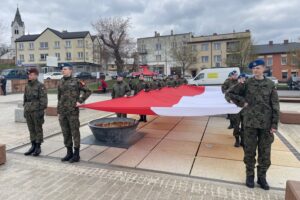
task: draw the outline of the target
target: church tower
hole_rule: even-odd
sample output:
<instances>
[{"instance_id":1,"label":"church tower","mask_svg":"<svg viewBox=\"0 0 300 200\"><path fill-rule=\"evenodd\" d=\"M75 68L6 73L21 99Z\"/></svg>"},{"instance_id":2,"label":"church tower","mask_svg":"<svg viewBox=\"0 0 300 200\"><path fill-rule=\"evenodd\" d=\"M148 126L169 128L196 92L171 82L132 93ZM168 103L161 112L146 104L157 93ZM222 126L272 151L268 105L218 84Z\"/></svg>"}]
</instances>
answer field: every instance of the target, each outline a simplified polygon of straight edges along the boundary
<instances>
[{"instance_id":1,"label":"church tower","mask_svg":"<svg viewBox=\"0 0 300 200\"><path fill-rule=\"evenodd\" d=\"M14 20L12 21L11 26L11 48L15 53L15 48L16 48L15 44L15 40L24 35L25 33L25 25L23 21L22 20L19 10L19 8L17 8L17 9Z\"/></svg>"}]
</instances>

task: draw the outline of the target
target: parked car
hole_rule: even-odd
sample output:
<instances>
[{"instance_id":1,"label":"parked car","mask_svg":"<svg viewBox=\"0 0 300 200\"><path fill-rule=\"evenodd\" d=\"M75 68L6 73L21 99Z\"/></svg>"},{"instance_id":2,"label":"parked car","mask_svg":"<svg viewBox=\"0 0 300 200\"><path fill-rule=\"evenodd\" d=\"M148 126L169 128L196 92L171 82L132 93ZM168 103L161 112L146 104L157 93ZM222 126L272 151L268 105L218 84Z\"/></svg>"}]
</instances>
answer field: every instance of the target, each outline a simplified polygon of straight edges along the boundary
<instances>
[{"instance_id":1,"label":"parked car","mask_svg":"<svg viewBox=\"0 0 300 200\"><path fill-rule=\"evenodd\" d=\"M2 71L1 74L3 76L7 79L9 80L12 79L27 79L28 75L27 76L27 71L23 69L6 69Z\"/></svg>"},{"instance_id":2,"label":"parked car","mask_svg":"<svg viewBox=\"0 0 300 200\"><path fill-rule=\"evenodd\" d=\"M90 74L92 73L86 72L76 72L74 75L74 77L80 79L84 80L88 79L92 79L94 77Z\"/></svg>"},{"instance_id":3,"label":"parked car","mask_svg":"<svg viewBox=\"0 0 300 200\"><path fill-rule=\"evenodd\" d=\"M63 76L61 72L49 72L45 74L44 75L44 79L46 79L51 80L49 79L57 80L61 79Z\"/></svg>"},{"instance_id":4,"label":"parked car","mask_svg":"<svg viewBox=\"0 0 300 200\"><path fill-rule=\"evenodd\" d=\"M190 75L184 75L183 78L185 78L187 80L194 78Z\"/></svg>"},{"instance_id":5,"label":"parked car","mask_svg":"<svg viewBox=\"0 0 300 200\"><path fill-rule=\"evenodd\" d=\"M266 77L273 81L276 86L278 85L278 79L275 77Z\"/></svg>"},{"instance_id":6,"label":"parked car","mask_svg":"<svg viewBox=\"0 0 300 200\"><path fill-rule=\"evenodd\" d=\"M291 79L290 83L288 83L290 91L291 90L300 90L300 77L292 77L292 81Z\"/></svg>"}]
</instances>

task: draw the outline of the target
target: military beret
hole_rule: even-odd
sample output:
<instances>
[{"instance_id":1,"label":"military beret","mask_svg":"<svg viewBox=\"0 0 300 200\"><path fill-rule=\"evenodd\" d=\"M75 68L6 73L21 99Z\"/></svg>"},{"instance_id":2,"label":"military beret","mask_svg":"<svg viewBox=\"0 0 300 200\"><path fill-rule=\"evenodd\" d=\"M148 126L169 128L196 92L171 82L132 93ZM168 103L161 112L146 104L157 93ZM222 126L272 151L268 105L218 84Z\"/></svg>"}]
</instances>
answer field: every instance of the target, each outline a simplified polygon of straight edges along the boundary
<instances>
[{"instance_id":1,"label":"military beret","mask_svg":"<svg viewBox=\"0 0 300 200\"><path fill-rule=\"evenodd\" d=\"M28 70L28 74L35 73L33 74L39 75L39 71L35 68L32 68Z\"/></svg>"},{"instance_id":2,"label":"military beret","mask_svg":"<svg viewBox=\"0 0 300 200\"><path fill-rule=\"evenodd\" d=\"M257 66L262 65L263 65L264 67L265 63L263 59L258 59L256 60L251 62L248 66L251 70L252 68Z\"/></svg>"},{"instance_id":3,"label":"military beret","mask_svg":"<svg viewBox=\"0 0 300 200\"><path fill-rule=\"evenodd\" d=\"M246 74L242 73L237 77L240 78L246 78Z\"/></svg>"}]
</instances>

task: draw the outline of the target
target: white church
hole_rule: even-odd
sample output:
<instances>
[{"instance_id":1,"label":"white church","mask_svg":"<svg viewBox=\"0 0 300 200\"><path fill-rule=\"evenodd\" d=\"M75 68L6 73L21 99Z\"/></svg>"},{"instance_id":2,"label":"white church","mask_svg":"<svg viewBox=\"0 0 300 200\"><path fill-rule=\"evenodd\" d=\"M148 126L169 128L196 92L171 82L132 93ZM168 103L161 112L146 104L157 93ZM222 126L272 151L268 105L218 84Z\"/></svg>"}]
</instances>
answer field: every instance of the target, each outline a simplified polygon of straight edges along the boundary
<instances>
[{"instance_id":1,"label":"white church","mask_svg":"<svg viewBox=\"0 0 300 200\"><path fill-rule=\"evenodd\" d=\"M16 47L15 40L24 35L25 35L25 25L23 21L22 20L19 10L19 8L17 8L17 9L14 20L12 21L11 26L11 43L9 47L9 52L8 52L0 57L0 59L7 60L15 60L16 52Z\"/></svg>"}]
</instances>

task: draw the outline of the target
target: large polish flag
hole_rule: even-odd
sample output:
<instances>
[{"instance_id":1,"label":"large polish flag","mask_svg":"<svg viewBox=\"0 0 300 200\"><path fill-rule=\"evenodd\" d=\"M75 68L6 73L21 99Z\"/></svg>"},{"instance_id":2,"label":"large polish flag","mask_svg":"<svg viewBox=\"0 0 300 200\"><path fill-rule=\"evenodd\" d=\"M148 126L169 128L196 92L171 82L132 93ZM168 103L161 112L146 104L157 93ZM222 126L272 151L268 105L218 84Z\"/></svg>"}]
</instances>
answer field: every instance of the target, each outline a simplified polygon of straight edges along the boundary
<instances>
[{"instance_id":1,"label":"large polish flag","mask_svg":"<svg viewBox=\"0 0 300 200\"><path fill-rule=\"evenodd\" d=\"M81 105L81 107L110 112L133 114L168 116L207 116L225 114L233 114L238 113L241 109L234 104L228 103L225 99L220 86L192 86L184 85L176 88L165 87L160 90L155 90L148 92L142 91L135 96L118 98L115 99L98 102Z\"/></svg>"}]
</instances>

